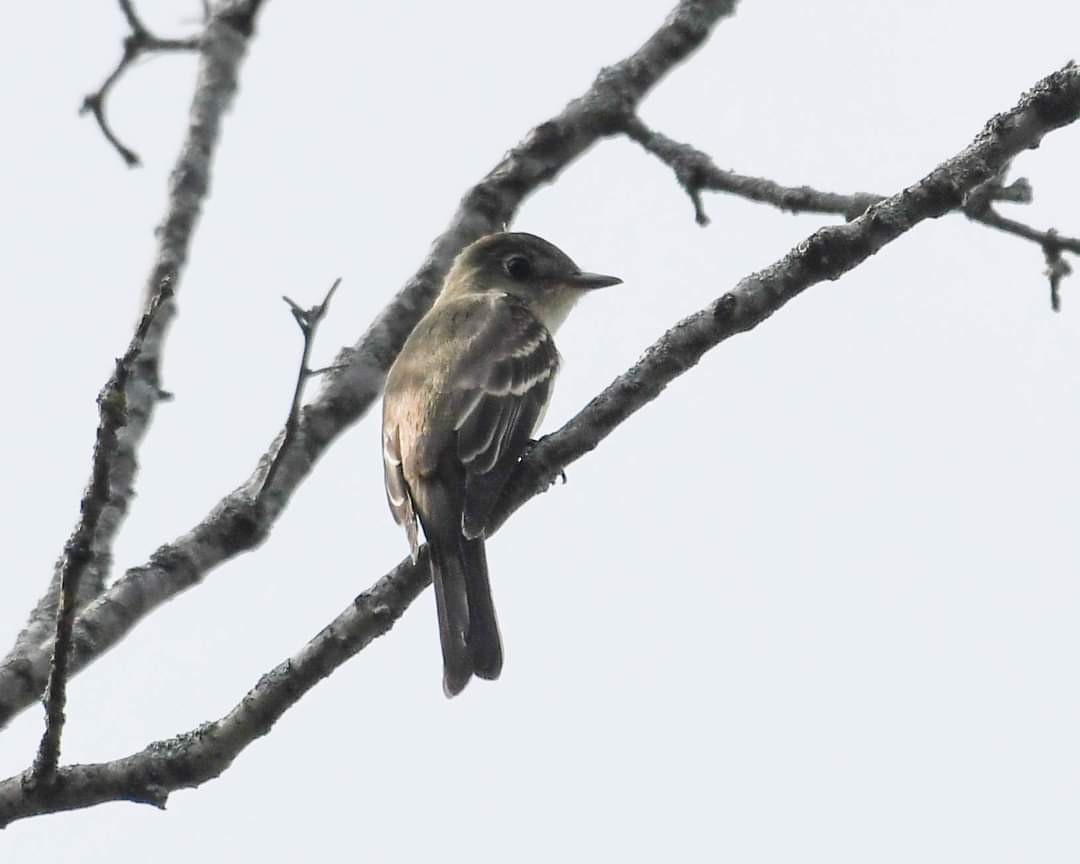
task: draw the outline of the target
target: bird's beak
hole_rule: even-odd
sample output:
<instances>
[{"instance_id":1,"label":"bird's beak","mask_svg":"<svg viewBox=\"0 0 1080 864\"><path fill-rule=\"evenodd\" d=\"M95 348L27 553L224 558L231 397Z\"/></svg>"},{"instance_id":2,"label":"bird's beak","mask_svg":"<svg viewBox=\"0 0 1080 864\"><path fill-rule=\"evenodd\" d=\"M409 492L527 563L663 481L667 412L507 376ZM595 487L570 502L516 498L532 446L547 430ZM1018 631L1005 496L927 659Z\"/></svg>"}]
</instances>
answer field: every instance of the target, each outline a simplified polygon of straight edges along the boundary
<instances>
[{"instance_id":1,"label":"bird's beak","mask_svg":"<svg viewBox=\"0 0 1080 864\"><path fill-rule=\"evenodd\" d=\"M592 290L615 285L621 284L623 280L618 277L595 273L587 272L580 272L570 277L567 281L572 286L584 290Z\"/></svg>"}]
</instances>

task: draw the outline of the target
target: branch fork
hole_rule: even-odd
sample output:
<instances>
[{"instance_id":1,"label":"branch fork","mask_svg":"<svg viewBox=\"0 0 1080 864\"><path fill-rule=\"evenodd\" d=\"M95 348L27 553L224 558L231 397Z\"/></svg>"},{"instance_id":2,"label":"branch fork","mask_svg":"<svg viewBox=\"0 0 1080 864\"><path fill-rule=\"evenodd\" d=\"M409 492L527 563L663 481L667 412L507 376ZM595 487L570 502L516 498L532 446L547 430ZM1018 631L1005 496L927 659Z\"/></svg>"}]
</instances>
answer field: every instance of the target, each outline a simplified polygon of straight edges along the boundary
<instances>
[{"instance_id":1,"label":"branch fork","mask_svg":"<svg viewBox=\"0 0 1080 864\"><path fill-rule=\"evenodd\" d=\"M305 309L286 295L282 298L289 307L292 315L300 329L303 339L301 358L291 403L280 444L270 462L257 496L257 508L262 511L281 465L284 454L290 452L299 426L303 392L307 381L314 376L343 369L343 365L339 364L313 369L309 367L310 356L318 328L328 311L329 305L341 282L340 276L332 284L321 303Z\"/></svg>"},{"instance_id":2,"label":"branch fork","mask_svg":"<svg viewBox=\"0 0 1080 864\"><path fill-rule=\"evenodd\" d=\"M160 53L191 52L199 50L201 39L197 37L182 39L162 39L153 34L146 26L138 15L131 0L119 0L119 5L130 29L129 33L123 40L121 57L117 65L97 90L85 96L79 110L80 114L92 114L104 136L129 167L138 167L141 163L140 157L135 151L123 144L112 128L106 116L106 103L111 90L131 64L144 55ZM209 20L209 8L204 6L204 19Z\"/></svg>"}]
</instances>

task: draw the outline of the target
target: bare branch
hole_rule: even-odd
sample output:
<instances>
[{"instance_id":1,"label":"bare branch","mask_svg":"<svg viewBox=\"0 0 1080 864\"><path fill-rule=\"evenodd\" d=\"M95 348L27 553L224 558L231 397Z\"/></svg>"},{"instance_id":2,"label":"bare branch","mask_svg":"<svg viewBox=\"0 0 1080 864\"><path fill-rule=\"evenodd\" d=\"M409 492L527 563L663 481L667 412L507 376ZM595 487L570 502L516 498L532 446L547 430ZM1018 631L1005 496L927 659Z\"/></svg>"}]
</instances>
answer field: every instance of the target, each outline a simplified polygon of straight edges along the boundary
<instances>
[{"instance_id":1,"label":"bare branch","mask_svg":"<svg viewBox=\"0 0 1080 864\"><path fill-rule=\"evenodd\" d=\"M106 101L112 88L122 76L128 67L143 55L167 52L196 51L200 46L200 38L178 39L161 39L152 34L137 15L131 0L118 0L121 9L131 31L124 39L121 57L117 65L95 92L86 95L80 108L80 114L92 113L105 137L129 167L137 167L140 163L139 155L123 144L111 128L106 115Z\"/></svg>"},{"instance_id":2,"label":"bare branch","mask_svg":"<svg viewBox=\"0 0 1080 864\"><path fill-rule=\"evenodd\" d=\"M98 396L99 422L93 454L91 479L80 504L81 518L66 546L60 576L60 598L57 611L53 653L45 696L45 728L28 782L31 787L53 783L59 760L61 736L65 720L66 688L78 586L84 572L93 559L93 540L103 513L108 506L110 494L109 481L112 471L111 460L116 457L118 432L127 422L126 389L144 341L161 306L172 297L171 286L163 284L155 296L154 301L143 315L125 355L117 360L115 371Z\"/></svg>"},{"instance_id":3,"label":"bare branch","mask_svg":"<svg viewBox=\"0 0 1080 864\"><path fill-rule=\"evenodd\" d=\"M650 128L634 114L626 118L623 130L627 135L671 167L678 181L691 198L697 223L703 226L710 222L704 210L700 194L703 190L726 192L754 201L773 205L782 210L794 213L809 212L842 215L849 221L862 214L869 206L882 200L884 196L868 193L840 194L820 191L807 186L787 187L768 179L744 175L718 168L708 155L688 144L677 142Z\"/></svg>"},{"instance_id":4,"label":"bare branch","mask_svg":"<svg viewBox=\"0 0 1080 864\"><path fill-rule=\"evenodd\" d=\"M367 412L381 392L385 375L409 332L430 305L453 258L467 243L508 223L526 197L584 153L596 141L619 130L621 119L634 110L644 95L672 69L703 44L717 21L733 13L736 0L681 0L662 25L634 54L601 72L588 90L554 117L534 128L464 197L445 232L435 240L426 260L355 345L341 352L334 363L343 370L328 375L322 393L302 410L297 434L288 448L272 445L243 486L224 497L203 521L174 542L161 547L145 565L131 569L76 618L72 672L76 672L113 646L155 608L203 579L215 566L261 543L282 509L319 458L338 436ZM0 666L0 728L43 691L51 645L40 640L23 640ZM253 506L271 458L279 462L272 494L258 510ZM161 254L154 274L182 265L191 228L172 258ZM181 219L162 230L163 240L184 226ZM202 56L215 54L209 28ZM187 173L177 169L174 185L183 186ZM216 8L213 19L220 22L223 12ZM199 80L215 80L208 71Z\"/></svg>"},{"instance_id":5,"label":"bare branch","mask_svg":"<svg viewBox=\"0 0 1080 864\"><path fill-rule=\"evenodd\" d=\"M261 510L266 495L273 487L273 482L280 465L280 454L287 451L292 446L299 423L302 398L305 384L312 376L333 370L335 366L313 371L309 366L310 355L318 327L328 310L329 304L341 281L340 276L333 283L321 303L305 310L287 296L282 298L289 306L293 316L301 330L303 341L301 359L291 404L278 450L270 462L258 493L257 509Z\"/></svg>"},{"instance_id":6,"label":"bare branch","mask_svg":"<svg viewBox=\"0 0 1080 864\"><path fill-rule=\"evenodd\" d=\"M968 213L969 218L988 226L1034 242L1044 249L1048 248L1058 252L1066 250L1080 256L1080 238L1074 238L1061 235L1055 229L1051 228L1044 231L1032 228L1026 224L1001 216L991 206L979 212Z\"/></svg>"},{"instance_id":7,"label":"bare branch","mask_svg":"<svg viewBox=\"0 0 1080 864\"><path fill-rule=\"evenodd\" d=\"M389 630L400 614L429 583L426 546L417 566L407 560L354 601L301 650L266 674L226 716L167 740L155 742L138 753L113 762L60 768L55 785L48 790L28 789L25 774L0 782L0 830L17 819L121 800L164 807L170 791L195 787L222 774L247 745L269 732L275 722L310 689L374 639Z\"/></svg>"},{"instance_id":8,"label":"bare branch","mask_svg":"<svg viewBox=\"0 0 1080 864\"><path fill-rule=\"evenodd\" d=\"M649 127L634 114L625 119L623 132L673 169L678 182L691 198L697 223L703 226L709 223L701 197L702 190L721 191L754 201L769 204L792 213L809 212L841 215L849 222L884 197L873 193L842 194L819 190L808 186L788 187L769 179L739 174L718 168L708 155L688 144L675 141ZM1029 203L1033 200L1031 186L1025 178L1019 178L1006 186L1001 182L1010 165L1006 164L996 175L970 191L959 208L970 220L1040 244L1046 258L1051 287L1052 307L1059 310L1058 288L1061 279L1072 271L1061 255L1062 250L1080 254L1080 238L1063 237L1054 229L1041 231L1000 215L993 207L994 202Z\"/></svg>"},{"instance_id":9,"label":"bare branch","mask_svg":"<svg viewBox=\"0 0 1080 864\"><path fill-rule=\"evenodd\" d=\"M616 426L661 393L668 383L695 365L704 353L722 340L755 327L805 289L821 281L836 279L927 218L937 218L960 206L965 193L994 174L1012 155L1037 144L1048 131L1075 121L1080 114L1080 70L1071 65L1038 83L1011 112L995 117L963 152L948 160L918 182L874 206L851 223L821 228L773 265L741 280L733 289L665 333L635 366L622 375L559 431L537 443L512 481L491 531L521 505L549 485L560 470L592 449ZM223 718L114 762L61 768L52 798L27 794L24 774L0 782L0 828L19 818L118 800L146 801L162 807L171 790L194 786L220 775L238 753L272 726L304 693L391 626L427 584L428 564L425 546L416 567L407 558L363 594L298 653L271 671Z\"/></svg>"},{"instance_id":10,"label":"bare branch","mask_svg":"<svg viewBox=\"0 0 1080 864\"><path fill-rule=\"evenodd\" d=\"M170 181L165 218L157 232L158 243L153 267L148 278L144 308L152 307L155 294L163 284L176 291L209 183L210 167L216 148L222 118L236 90L238 69L246 51L247 39L230 21L250 11L251 1L219 4L201 39L200 68L191 107L188 130ZM102 593L111 565L111 547L128 510L137 468L136 453L149 426L155 406L164 397L160 385L160 363L169 324L175 313L175 298L163 302L146 333L125 389L126 423L117 436L115 454L110 458L109 499L98 520L91 546L94 554L79 583L75 606L82 608ZM50 637L54 628L63 562L61 557L47 592L34 608L12 651L0 664L0 726L9 716L7 706L17 703L23 708L43 693L52 651ZM76 625L73 670L79 668L80 629Z\"/></svg>"}]
</instances>

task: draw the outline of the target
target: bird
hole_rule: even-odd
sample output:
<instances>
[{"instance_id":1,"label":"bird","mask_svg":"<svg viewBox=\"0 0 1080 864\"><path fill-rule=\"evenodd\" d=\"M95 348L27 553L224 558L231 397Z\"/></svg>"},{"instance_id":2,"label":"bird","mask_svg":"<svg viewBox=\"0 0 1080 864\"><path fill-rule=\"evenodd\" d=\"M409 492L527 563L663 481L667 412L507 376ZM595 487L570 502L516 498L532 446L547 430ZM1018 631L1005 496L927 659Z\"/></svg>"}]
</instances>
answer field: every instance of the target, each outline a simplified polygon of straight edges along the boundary
<instances>
[{"instance_id":1,"label":"bird","mask_svg":"<svg viewBox=\"0 0 1080 864\"><path fill-rule=\"evenodd\" d=\"M484 544L487 522L511 473L530 444L546 410L561 358L551 337L577 301L589 291L622 283L618 277L582 271L564 252L550 242L530 233L502 231L476 239L455 257L433 305L412 330L387 375L383 399L382 444L386 496L395 522L404 527L414 565L420 557L418 522L428 546L443 662L443 691L448 698L460 693L472 677L498 679L503 665L503 649L492 599Z\"/></svg>"}]
</instances>

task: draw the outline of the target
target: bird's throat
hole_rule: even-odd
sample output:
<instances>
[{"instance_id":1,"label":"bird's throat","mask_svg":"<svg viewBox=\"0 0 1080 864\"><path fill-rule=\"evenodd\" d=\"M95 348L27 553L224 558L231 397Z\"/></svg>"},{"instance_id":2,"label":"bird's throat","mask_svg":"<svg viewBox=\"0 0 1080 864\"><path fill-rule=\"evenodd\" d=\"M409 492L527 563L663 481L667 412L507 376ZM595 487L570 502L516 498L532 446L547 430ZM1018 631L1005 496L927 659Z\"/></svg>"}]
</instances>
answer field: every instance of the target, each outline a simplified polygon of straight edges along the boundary
<instances>
[{"instance_id":1,"label":"bird's throat","mask_svg":"<svg viewBox=\"0 0 1080 864\"><path fill-rule=\"evenodd\" d=\"M583 292L574 288L560 288L547 292L541 297L534 300L529 304L530 309L550 333L554 334L564 321Z\"/></svg>"}]
</instances>

